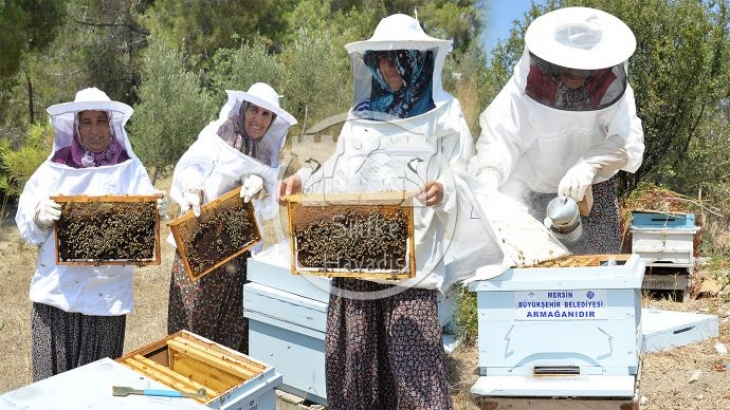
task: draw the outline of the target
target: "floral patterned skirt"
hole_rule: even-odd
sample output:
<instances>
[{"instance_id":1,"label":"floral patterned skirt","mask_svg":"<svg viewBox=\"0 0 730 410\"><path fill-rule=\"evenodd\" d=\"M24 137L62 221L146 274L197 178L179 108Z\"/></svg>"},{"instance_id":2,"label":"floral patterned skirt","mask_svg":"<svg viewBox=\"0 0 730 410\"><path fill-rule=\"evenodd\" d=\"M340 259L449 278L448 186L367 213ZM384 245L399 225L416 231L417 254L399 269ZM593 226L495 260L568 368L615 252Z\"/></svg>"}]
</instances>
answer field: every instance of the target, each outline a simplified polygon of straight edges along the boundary
<instances>
[{"instance_id":1,"label":"floral patterned skirt","mask_svg":"<svg viewBox=\"0 0 730 410\"><path fill-rule=\"evenodd\" d=\"M184 329L245 354L248 350L248 322L243 315L243 286L246 282L248 252L245 252L214 271L207 274L194 282L189 279L186 273L184 264L178 252L176 252L172 267L168 311L168 333L171 334Z\"/></svg>"},{"instance_id":2,"label":"floral patterned skirt","mask_svg":"<svg viewBox=\"0 0 730 410\"><path fill-rule=\"evenodd\" d=\"M371 292L395 290L403 290L389 296L362 300L338 296L333 292L330 297L325 342L325 364L327 388L327 398L330 410L355 409L403 410L452 409L450 390L446 371L441 329L438 316L437 291L414 288L400 288L357 279L335 278L332 283L332 288L356 292Z\"/></svg>"},{"instance_id":3,"label":"floral patterned skirt","mask_svg":"<svg viewBox=\"0 0 730 410\"><path fill-rule=\"evenodd\" d=\"M121 357L123 352L126 324L126 315L112 316L91 316L78 313L70 313L49 305L34 302L32 306L31 318L32 336L32 375L35 382L95 361L107 357L114 359Z\"/></svg>"}]
</instances>

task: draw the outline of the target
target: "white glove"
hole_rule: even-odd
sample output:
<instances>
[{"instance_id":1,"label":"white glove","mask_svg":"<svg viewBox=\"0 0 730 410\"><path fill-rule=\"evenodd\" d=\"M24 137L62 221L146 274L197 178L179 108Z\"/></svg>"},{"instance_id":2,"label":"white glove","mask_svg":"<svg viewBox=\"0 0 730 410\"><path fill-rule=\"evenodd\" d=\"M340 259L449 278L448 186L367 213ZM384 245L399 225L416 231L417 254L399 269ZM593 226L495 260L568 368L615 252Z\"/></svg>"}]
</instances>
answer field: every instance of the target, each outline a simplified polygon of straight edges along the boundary
<instances>
[{"instance_id":1,"label":"white glove","mask_svg":"<svg viewBox=\"0 0 730 410\"><path fill-rule=\"evenodd\" d=\"M266 189L264 188L263 179L255 174L246 174L241 177L241 184L240 197L244 199L244 202L248 203L254 196L258 201L264 198L266 194Z\"/></svg>"},{"instance_id":2,"label":"white glove","mask_svg":"<svg viewBox=\"0 0 730 410\"><path fill-rule=\"evenodd\" d=\"M156 193L161 195L161 197L156 201L158 214L163 218L163 219L167 217L168 207L168 201L164 191L157 191Z\"/></svg>"},{"instance_id":3,"label":"white glove","mask_svg":"<svg viewBox=\"0 0 730 410\"><path fill-rule=\"evenodd\" d=\"M55 221L59 220L61 213L61 205L50 199L43 199L37 205L34 217L34 221L36 225L42 228L49 228Z\"/></svg>"},{"instance_id":4,"label":"white glove","mask_svg":"<svg viewBox=\"0 0 730 410\"><path fill-rule=\"evenodd\" d=\"M582 162L569 169L564 177L560 180L557 195L572 198L574 201L579 202L584 198L586 190L591 186L598 170L595 166L585 162Z\"/></svg>"},{"instance_id":5,"label":"white glove","mask_svg":"<svg viewBox=\"0 0 730 410\"><path fill-rule=\"evenodd\" d=\"M192 209L195 217L199 217L201 213L202 193L200 190L185 190L182 194L182 198L184 202L182 205L182 209L185 211Z\"/></svg>"}]
</instances>

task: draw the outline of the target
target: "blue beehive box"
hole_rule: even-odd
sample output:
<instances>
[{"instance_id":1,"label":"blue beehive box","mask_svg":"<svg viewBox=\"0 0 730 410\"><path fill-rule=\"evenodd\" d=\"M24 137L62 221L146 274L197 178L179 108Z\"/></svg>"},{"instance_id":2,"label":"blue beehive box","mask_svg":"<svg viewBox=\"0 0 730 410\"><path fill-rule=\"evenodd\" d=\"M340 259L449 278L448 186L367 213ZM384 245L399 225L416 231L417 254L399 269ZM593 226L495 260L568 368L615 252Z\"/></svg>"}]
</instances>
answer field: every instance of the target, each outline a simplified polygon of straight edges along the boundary
<instances>
[{"instance_id":1,"label":"blue beehive box","mask_svg":"<svg viewBox=\"0 0 730 410\"><path fill-rule=\"evenodd\" d=\"M652 211L632 211L632 221L631 226L639 228L695 228L695 216L691 213L664 213Z\"/></svg>"}]
</instances>

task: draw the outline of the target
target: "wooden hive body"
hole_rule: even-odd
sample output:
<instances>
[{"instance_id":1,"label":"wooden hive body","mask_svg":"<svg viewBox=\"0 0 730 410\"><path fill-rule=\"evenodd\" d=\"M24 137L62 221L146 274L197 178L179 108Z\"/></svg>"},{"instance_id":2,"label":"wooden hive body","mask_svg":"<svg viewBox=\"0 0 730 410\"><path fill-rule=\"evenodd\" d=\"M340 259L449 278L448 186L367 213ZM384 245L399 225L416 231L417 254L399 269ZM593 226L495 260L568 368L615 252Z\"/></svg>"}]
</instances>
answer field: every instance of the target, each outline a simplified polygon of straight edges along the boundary
<instances>
[{"instance_id":1,"label":"wooden hive body","mask_svg":"<svg viewBox=\"0 0 730 410\"><path fill-rule=\"evenodd\" d=\"M241 353L218 344L210 340L183 330L144 346L121 357L117 361L134 370L169 387L182 392L196 392L202 388L206 390L206 397L195 399L213 408L226 408L234 401L243 400L244 395L260 392L262 384L268 386L273 398L273 388L281 382L281 376L275 373L273 367L253 359Z\"/></svg>"}]
</instances>

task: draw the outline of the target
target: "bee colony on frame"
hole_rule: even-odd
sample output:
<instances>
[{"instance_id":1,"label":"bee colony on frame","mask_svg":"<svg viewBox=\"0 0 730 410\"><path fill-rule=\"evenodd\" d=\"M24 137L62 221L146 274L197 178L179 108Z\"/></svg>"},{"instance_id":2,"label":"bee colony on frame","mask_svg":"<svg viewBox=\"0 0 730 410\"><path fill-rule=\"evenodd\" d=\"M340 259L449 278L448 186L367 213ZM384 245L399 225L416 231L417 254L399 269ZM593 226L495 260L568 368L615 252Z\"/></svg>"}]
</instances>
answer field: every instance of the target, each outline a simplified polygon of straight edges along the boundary
<instances>
[{"instance_id":1,"label":"bee colony on frame","mask_svg":"<svg viewBox=\"0 0 730 410\"><path fill-rule=\"evenodd\" d=\"M78 195L74 196L53 196L52 199L61 205L61 216L54 224L56 247L56 262L60 265L155 265L160 264L159 216L156 203L160 196L119 195L95 196Z\"/></svg>"},{"instance_id":2,"label":"bee colony on frame","mask_svg":"<svg viewBox=\"0 0 730 410\"><path fill-rule=\"evenodd\" d=\"M255 212L252 202L246 203L239 196L240 186L201 207L201 213L198 218L190 211L169 223L170 228L190 280L195 281L219 267L225 264L262 241L262 236L255 216Z\"/></svg>"},{"instance_id":3,"label":"bee colony on frame","mask_svg":"<svg viewBox=\"0 0 730 410\"><path fill-rule=\"evenodd\" d=\"M310 196L294 195L288 197L288 211L293 274L317 275L321 276L390 279L405 279L415 276L415 257L413 211L412 198L401 192L385 192L369 194L339 194Z\"/></svg>"}]
</instances>

